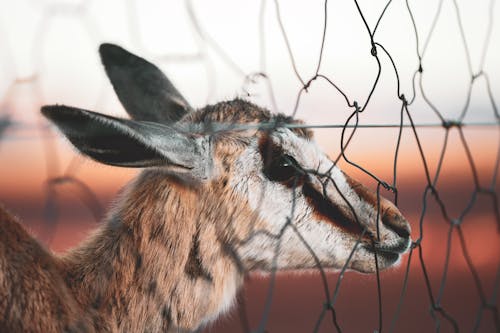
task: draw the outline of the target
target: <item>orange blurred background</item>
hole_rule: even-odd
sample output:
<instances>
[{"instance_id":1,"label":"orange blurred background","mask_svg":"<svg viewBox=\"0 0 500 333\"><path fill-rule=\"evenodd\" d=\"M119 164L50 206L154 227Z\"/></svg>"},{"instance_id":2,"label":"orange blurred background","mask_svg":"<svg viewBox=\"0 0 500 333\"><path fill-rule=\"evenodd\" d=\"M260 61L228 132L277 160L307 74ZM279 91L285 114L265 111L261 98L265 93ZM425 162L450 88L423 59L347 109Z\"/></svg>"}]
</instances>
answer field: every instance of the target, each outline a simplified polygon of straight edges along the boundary
<instances>
[{"instance_id":1,"label":"orange blurred background","mask_svg":"<svg viewBox=\"0 0 500 333\"><path fill-rule=\"evenodd\" d=\"M157 63L195 107L240 95L276 112L264 79L245 84L245 75L264 70L272 83L278 111L292 113L301 84L295 75L277 19L275 2L248 4L218 0L209 5L201 1L164 3L160 1L129 2L19 1L14 3L0 2L0 117L8 116L13 123L0 137L0 202L21 218L33 234L55 251L62 251L78 243L93 229L119 189L136 174L137 170L104 166L78 156L39 116L39 107L44 104L63 103L121 116L125 114L104 75L96 51L100 41L116 42ZM427 197L425 215L423 197L427 182L424 166L411 128L404 128L397 163L398 206L412 224L412 240L421 239L422 261L417 248L412 254L408 283L400 312L396 315L408 260L407 255L399 267L381 273L382 331L411 332L433 331L439 321L441 332L452 332L452 326L436 313L434 321L422 267L427 270L432 294L436 299L443 279L445 259L448 248L450 260L440 304L457 322L461 331L471 331L480 317L479 332L495 332L494 319L490 310L478 316L481 300L455 227L448 242L449 225L431 194ZM477 173L480 187L499 191L498 181L494 179L500 135L484 76L471 85L467 57L463 47L453 5L445 2L424 58L422 81L425 92L446 119L457 119L466 105L468 110L464 122L482 125L463 127L464 137ZM351 101L365 102L377 72L364 26L353 4L330 3L328 7L328 26L321 70L345 91ZM267 327L267 332L309 332L313 330L326 300L323 284L317 271L304 274L277 274ZM500 272L500 227L491 196L480 193L461 224L467 249L487 300L498 305ZM488 74L492 100L500 101L500 10L486 2L478 4L458 2L470 56L472 74L482 71ZM323 2L280 1L280 14L300 75L307 80L313 74L317 64L323 24ZM338 322L343 332L372 332L380 327L376 277L348 272L342 280L335 308ZM449 216L456 219L472 201L475 187L471 165L457 128L451 128L436 188ZM375 38L387 47L398 67L402 92L412 97L412 74L418 66L414 35L406 7L395 2L388 8ZM388 183L392 183L398 128L359 128L346 152L350 159ZM269 277L250 274L239 298L239 306L205 330L209 332L238 332L244 329L241 311L245 312L251 328L256 330L264 316L266 300L271 282ZM340 95L327 83L317 80L300 99L297 116L312 124L343 124L351 112ZM369 106L360 117L360 124L400 124L400 102L397 97L395 77L389 59L381 54L382 74ZM418 127L417 132L431 177L435 177L446 131L443 127ZM439 8L438 4L414 4L410 1L420 37L420 51ZM416 124L439 124L439 119L425 102L418 87L416 99L409 109ZM341 129L315 129L316 139L334 159L339 153ZM48 187L47 179L69 175L83 182L96 196L96 205L76 187L70 183ZM372 29L386 1L359 1ZM345 171L372 188L378 185L373 179L341 158L340 165ZM48 223L44 212L50 196L57 211L56 223ZM320 326L319 332L331 332L335 329L328 311ZM493 19L491 41L482 61L490 14ZM327 273L329 292L333 293L340 274ZM394 200L393 194L382 189L382 194ZM470 103L466 99L471 88Z\"/></svg>"}]
</instances>

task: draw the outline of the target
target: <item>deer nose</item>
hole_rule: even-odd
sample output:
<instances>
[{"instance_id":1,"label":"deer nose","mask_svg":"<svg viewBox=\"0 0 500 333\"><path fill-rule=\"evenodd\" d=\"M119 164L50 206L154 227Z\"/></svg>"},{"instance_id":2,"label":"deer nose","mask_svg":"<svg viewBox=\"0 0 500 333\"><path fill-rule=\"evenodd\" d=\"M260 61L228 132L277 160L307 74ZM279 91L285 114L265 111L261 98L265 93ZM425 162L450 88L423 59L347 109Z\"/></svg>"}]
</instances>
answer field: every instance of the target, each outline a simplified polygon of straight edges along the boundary
<instances>
[{"instance_id":1,"label":"deer nose","mask_svg":"<svg viewBox=\"0 0 500 333\"><path fill-rule=\"evenodd\" d=\"M411 231L410 226L406 219L402 215L396 207L393 207L392 203L390 203L390 208L386 209L382 217L382 222L386 227L394 232L399 236L403 238L408 239L410 236Z\"/></svg>"},{"instance_id":2,"label":"deer nose","mask_svg":"<svg viewBox=\"0 0 500 333\"><path fill-rule=\"evenodd\" d=\"M380 209L381 213L381 221L385 228L397 235L403 240L407 241L409 239L411 231L410 225L400 212L398 208L389 200L377 195L376 192L369 189L360 183L344 173L345 176L348 183L361 199L370 204L376 209ZM377 203L379 199L381 203Z\"/></svg>"}]
</instances>

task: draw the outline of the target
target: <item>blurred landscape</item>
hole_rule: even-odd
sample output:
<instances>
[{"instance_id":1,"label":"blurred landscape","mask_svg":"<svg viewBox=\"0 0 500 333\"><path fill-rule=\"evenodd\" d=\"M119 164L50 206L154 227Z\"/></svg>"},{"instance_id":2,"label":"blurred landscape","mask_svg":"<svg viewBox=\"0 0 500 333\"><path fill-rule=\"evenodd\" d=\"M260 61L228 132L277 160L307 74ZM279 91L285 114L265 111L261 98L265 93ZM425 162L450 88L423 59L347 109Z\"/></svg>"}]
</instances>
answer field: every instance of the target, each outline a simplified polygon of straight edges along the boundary
<instances>
[{"instance_id":1,"label":"blurred landscape","mask_svg":"<svg viewBox=\"0 0 500 333\"><path fill-rule=\"evenodd\" d=\"M421 243L411 253L409 276L404 278L410 255L404 257L399 267L381 273L381 324L376 275L327 272L328 292L331 298L340 278L339 291L334 306L338 323L343 332L372 332L376 330L400 332L454 332L452 325L433 309L431 297L454 319L461 331L498 332L498 308L485 308L484 301L497 307L500 295L500 221L498 217L498 160L500 145L497 108L500 95L500 7L493 2L458 2L459 12L451 1L417 3L409 2L419 37L418 53L410 14L404 2L390 3L374 37L390 51L399 73L397 81L390 59L378 48L382 68L379 81L377 63L370 54L370 39L354 3L327 3L328 22L320 70L340 86L349 99L363 104L372 95L367 108L360 115L358 128L345 153L348 158L389 184L397 184L399 208L412 224L412 239ZM333 124L337 126L315 129L316 140L334 160L340 153L341 128L352 111L341 94L324 80L317 80L296 100L303 85L294 73L292 58L301 78L310 78L316 71L325 22L323 1L302 2L268 1L252 4L229 1L172 1L167 4L160 1L0 1L0 119L5 119L0 128L0 203L16 214L37 238L57 253L77 244L96 228L121 188L140 171L106 166L82 158L39 116L40 105L62 103L114 115L126 116L99 64L97 49L100 42L116 42L158 64L195 107L240 96L275 111L292 114L297 103L297 117L313 125ZM268 275L250 274L234 310L207 328L206 332L244 332L247 324L254 331L267 316L266 332L312 332L319 320L319 332L336 332L330 310L319 319L327 299L319 272L277 274L274 288ZM402 111L398 88L411 102L409 108L425 158L424 164L412 127L403 127L396 166L394 162ZM358 2L372 31L387 1L362 1ZM341 158L338 166L374 190L378 182ZM449 220L431 192L424 198L427 185L426 166L432 182L439 171L435 187ZM464 127L442 128L438 113L446 120L463 121ZM462 243L457 226L449 224L461 216ZM265 310L271 288L273 293L269 313ZM380 193L394 201L394 194L383 189ZM424 50L421 74L416 70ZM267 79L254 75L263 71ZM402 123L410 125L407 114ZM369 95L375 81L376 89Z\"/></svg>"}]
</instances>

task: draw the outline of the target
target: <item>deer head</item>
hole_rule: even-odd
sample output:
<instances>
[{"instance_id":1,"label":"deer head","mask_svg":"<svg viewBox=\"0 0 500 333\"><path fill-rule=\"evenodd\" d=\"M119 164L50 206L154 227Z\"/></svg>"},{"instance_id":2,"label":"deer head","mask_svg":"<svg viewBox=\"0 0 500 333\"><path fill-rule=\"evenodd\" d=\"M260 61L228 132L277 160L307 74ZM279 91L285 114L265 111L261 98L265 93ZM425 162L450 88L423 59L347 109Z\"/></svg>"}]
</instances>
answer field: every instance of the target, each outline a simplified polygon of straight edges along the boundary
<instances>
[{"instance_id":1,"label":"deer head","mask_svg":"<svg viewBox=\"0 0 500 333\"><path fill-rule=\"evenodd\" d=\"M200 195L200 207L207 200L218 203L211 206L233 211L249 211L244 220L238 213L233 221L228 213L222 221L215 217L206 223L214 224L224 244L244 270L303 269L318 267L341 268L347 263L347 267L362 272L375 272L375 252L378 256L378 265L381 269L393 266L408 248L410 241L410 226L396 207L384 198L377 199L376 194L342 172L314 141L311 131L286 125L302 123L284 115L276 115L247 101L237 99L194 110L156 66L116 45L104 44L99 49L108 76L119 99L133 120L123 119L66 106L47 106L42 109L43 114L56 124L78 150L98 162L116 166L146 168L144 172L160 172L182 186L196 188Z\"/></svg>"}]
</instances>

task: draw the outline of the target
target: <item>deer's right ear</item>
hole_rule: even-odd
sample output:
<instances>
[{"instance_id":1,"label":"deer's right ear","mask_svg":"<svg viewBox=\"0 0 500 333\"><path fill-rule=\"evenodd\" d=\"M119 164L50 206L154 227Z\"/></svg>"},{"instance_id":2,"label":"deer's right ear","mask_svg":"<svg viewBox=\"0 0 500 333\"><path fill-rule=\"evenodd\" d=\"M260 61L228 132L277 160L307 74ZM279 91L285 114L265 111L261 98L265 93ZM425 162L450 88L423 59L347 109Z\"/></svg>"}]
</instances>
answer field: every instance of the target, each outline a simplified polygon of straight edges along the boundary
<instances>
[{"instance_id":1,"label":"deer's right ear","mask_svg":"<svg viewBox=\"0 0 500 333\"><path fill-rule=\"evenodd\" d=\"M41 111L49 119L60 129L78 150L95 160L109 165L131 167L168 166L203 178L208 171L201 169L211 164L206 159L210 156L207 138L194 138L170 126L150 122L136 121L112 117L89 111L71 107L56 105L54 106L44 106Z\"/></svg>"},{"instance_id":2,"label":"deer's right ear","mask_svg":"<svg viewBox=\"0 0 500 333\"><path fill-rule=\"evenodd\" d=\"M146 60L131 53L119 46L113 44L105 43L100 46L99 51L103 65L117 95L120 101L126 110L133 119L168 124L174 123L192 110L189 104L160 69Z\"/></svg>"}]
</instances>

